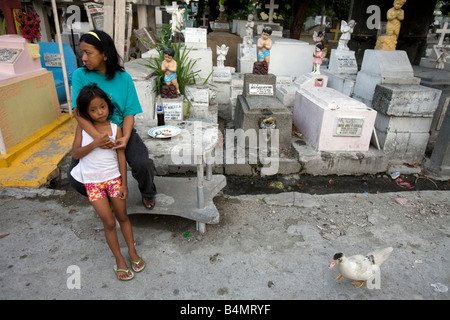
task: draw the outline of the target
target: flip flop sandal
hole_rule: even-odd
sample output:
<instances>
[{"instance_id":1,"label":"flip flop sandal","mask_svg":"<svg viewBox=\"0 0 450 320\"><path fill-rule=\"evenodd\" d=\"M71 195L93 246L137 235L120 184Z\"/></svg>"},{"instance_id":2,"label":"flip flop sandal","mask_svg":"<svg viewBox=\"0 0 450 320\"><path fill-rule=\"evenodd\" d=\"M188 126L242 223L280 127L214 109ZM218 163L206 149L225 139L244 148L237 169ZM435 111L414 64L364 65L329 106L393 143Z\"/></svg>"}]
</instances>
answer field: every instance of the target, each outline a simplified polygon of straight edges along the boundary
<instances>
[{"instance_id":1,"label":"flip flop sandal","mask_svg":"<svg viewBox=\"0 0 450 320\"><path fill-rule=\"evenodd\" d=\"M133 279L134 277L134 273L128 269L117 269L117 267L118 266L114 265L113 269L117 276L118 271L119 272L124 272L129 276L125 278L118 278L118 280L123 281L128 281ZM130 274L132 275L129 275Z\"/></svg>"},{"instance_id":2,"label":"flip flop sandal","mask_svg":"<svg viewBox=\"0 0 450 320\"><path fill-rule=\"evenodd\" d=\"M155 207L155 203L156 203L154 198L148 198L142 197L142 201L143 205L147 208L145 209L151 210Z\"/></svg>"},{"instance_id":3,"label":"flip flop sandal","mask_svg":"<svg viewBox=\"0 0 450 320\"><path fill-rule=\"evenodd\" d=\"M144 270L146 266L146 265L145 261L143 266L139 268L138 266L139 264L142 260L142 258L141 258L137 261L132 261L130 258L129 261L131 262L131 266L134 272L138 273ZM135 266L136 264L136 268Z\"/></svg>"}]
</instances>

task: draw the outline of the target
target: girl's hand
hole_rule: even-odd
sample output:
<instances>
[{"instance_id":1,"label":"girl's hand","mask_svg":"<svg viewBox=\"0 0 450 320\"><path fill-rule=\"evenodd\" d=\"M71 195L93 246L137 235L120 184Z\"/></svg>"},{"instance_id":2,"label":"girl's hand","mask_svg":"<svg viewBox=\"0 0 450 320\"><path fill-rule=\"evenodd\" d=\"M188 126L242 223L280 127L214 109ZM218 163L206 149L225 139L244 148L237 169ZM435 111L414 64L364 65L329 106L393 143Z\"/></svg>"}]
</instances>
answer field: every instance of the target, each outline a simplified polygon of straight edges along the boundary
<instances>
[{"instance_id":1,"label":"girl's hand","mask_svg":"<svg viewBox=\"0 0 450 320\"><path fill-rule=\"evenodd\" d=\"M122 149L122 150L126 149L126 148L128 141L129 140L124 137L123 137L116 139L116 140L113 146L112 147L113 150Z\"/></svg>"},{"instance_id":2,"label":"girl's hand","mask_svg":"<svg viewBox=\"0 0 450 320\"><path fill-rule=\"evenodd\" d=\"M122 187L120 189L120 196L119 198L123 200L127 199L128 194L128 190L127 186L122 185Z\"/></svg>"},{"instance_id":3,"label":"girl's hand","mask_svg":"<svg viewBox=\"0 0 450 320\"><path fill-rule=\"evenodd\" d=\"M105 149L109 149L113 148L114 144L114 142L109 138L108 134L104 133L101 133L94 138L94 143L99 147Z\"/></svg>"}]
</instances>

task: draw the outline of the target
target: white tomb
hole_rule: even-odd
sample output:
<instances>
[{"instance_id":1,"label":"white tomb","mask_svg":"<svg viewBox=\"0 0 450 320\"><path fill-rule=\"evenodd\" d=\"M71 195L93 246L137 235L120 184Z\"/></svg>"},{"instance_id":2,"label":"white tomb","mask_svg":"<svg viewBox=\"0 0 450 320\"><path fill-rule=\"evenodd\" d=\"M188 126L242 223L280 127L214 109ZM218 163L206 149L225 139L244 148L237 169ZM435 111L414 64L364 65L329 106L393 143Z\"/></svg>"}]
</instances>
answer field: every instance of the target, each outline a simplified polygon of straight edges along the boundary
<instances>
[{"instance_id":1,"label":"white tomb","mask_svg":"<svg viewBox=\"0 0 450 320\"><path fill-rule=\"evenodd\" d=\"M186 28L184 33L185 41L185 45L182 50L186 49L189 58L196 61L193 68L192 72L199 71L198 75L202 79L206 79L210 74L213 69L213 63L212 59L213 55L211 48L207 47L207 30L202 28Z\"/></svg>"},{"instance_id":2,"label":"white tomb","mask_svg":"<svg viewBox=\"0 0 450 320\"><path fill-rule=\"evenodd\" d=\"M308 42L287 38L275 37L271 37L273 43L272 48L270 51L270 60L269 73L279 76L284 76L286 75L296 77L312 71L313 63L313 59L314 45L309 44Z\"/></svg>"},{"instance_id":3,"label":"white tomb","mask_svg":"<svg viewBox=\"0 0 450 320\"><path fill-rule=\"evenodd\" d=\"M310 144L318 151L338 152L341 151L368 151L373 131L377 112L364 104L341 93L332 88L320 87L307 87L297 91L295 101L293 116L293 122L296 127L305 137Z\"/></svg>"}]
</instances>

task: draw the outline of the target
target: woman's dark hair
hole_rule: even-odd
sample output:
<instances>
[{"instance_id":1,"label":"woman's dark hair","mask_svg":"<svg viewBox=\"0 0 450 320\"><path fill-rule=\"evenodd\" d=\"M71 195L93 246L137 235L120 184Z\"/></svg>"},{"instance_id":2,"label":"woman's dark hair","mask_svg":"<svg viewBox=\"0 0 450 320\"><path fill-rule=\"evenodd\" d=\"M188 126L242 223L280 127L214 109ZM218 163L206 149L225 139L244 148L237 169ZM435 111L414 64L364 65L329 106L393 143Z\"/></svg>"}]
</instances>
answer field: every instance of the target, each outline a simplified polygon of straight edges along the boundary
<instances>
[{"instance_id":1,"label":"woman's dark hair","mask_svg":"<svg viewBox=\"0 0 450 320\"><path fill-rule=\"evenodd\" d=\"M77 111L81 117L92 122L92 120L88 112L88 108L91 101L96 97L101 98L105 100L108 106L109 115L112 115L114 110L114 106L109 98L106 93L95 84L89 85L82 88L76 100L77 104Z\"/></svg>"},{"instance_id":2,"label":"woman's dark hair","mask_svg":"<svg viewBox=\"0 0 450 320\"><path fill-rule=\"evenodd\" d=\"M106 58L106 79L109 80L114 78L116 71L125 71L124 67L120 64L122 60L117 51L113 40L108 34L102 31L98 30L92 30L87 33L83 34L80 39L80 43L85 42L89 44L94 46L98 51L105 54Z\"/></svg>"}]
</instances>

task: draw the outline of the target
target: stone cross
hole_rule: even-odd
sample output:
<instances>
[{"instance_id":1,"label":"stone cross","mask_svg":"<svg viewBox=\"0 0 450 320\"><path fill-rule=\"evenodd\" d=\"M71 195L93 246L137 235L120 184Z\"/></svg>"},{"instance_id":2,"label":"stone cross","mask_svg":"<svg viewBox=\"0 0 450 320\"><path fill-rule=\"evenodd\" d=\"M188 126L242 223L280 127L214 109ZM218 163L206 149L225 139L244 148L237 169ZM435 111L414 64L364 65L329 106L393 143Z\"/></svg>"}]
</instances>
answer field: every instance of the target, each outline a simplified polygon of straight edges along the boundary
<instances>
[{"instance_id":1,"label":"stone cross","mask_svg":"<svg viewBox=\"0 0 450 320\"><path fill-rule=\"evenodd\" d=\"M441 34L439 38L438 46L442 46L446 36L446 34L448 34L450 33L450 29L448 29L448 22L445 22L445 23L442 29L438 29L436 32L436 33Z\"/></svg>"},{"instance_id":2,"label":"stone cross","mask_svg":"<svg viewBox=\"0 0 450 320\"><path fill-rule=\"evenodd\" d=\"M329 42L338 42L338 38L340 33L342 33L340 29L341 23L342 22L338 22L338 24L337 24L335 29L331 29L330 32L334 33L334 38L333 40L329 40Z\"/></svg>"},{"instance_id":3,"label":"stone cross","mask_svg":"<svg viewBox=\"0 0 450 320\"><path fill-rule=\"evenodd\" d=\"M208 18L204 13L201 19L202 21L202 26L207 26Z\"/></svg>"},{"instance_id":4,"label":"stone cross","mask_svg":"<svg viewBox=\"0 0 450 320\"><path fill-rule=\"evenodd\" d=\"M268 6L266 3L265 8L269 8L269 14L268 23L273 23L273 17L274 9L278 9L280 5L274 4L274 0L270 0L270 4Z\"/></svg>"}]
</instances>

